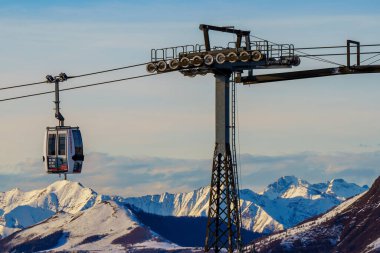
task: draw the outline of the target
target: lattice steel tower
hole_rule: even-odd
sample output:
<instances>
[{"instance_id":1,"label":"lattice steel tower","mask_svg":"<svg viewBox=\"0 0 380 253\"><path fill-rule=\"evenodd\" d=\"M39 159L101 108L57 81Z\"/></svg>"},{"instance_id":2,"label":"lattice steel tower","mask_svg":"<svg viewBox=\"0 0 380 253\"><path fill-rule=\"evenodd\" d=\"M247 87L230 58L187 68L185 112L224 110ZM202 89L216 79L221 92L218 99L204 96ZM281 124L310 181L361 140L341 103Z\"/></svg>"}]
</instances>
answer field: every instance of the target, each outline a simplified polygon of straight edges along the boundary
<instances>
[{"instance_id":1,"label":"lattice steel tower","mask_svg":"<svg viewBox=\"0 0 380 253\"><path fill-rule=\"evenodd\" d=\"M213 160L209 201L208 219L205 243L205 252L212 250L217 253L223 249L229 252L242 251L240 204L235 143L235 74L238 79L244 70L248 70L248 75L252 76L252 69L259 68L273 68L277 67L284 68L299 64L299 58L294 55L294 45L269 45L268 41L250 41L250 31L237 30L232 27L221 27L206 25L199 25L204 35L205 45L190 45L151 50L151 61L147 66L147 71L161 73L178 70L186 76L204 75L210 73L215 74L215 119L216 127L215 146ZM237 39L226 47L210 47L209 30L236 34ZM232 88L232 100L230 96L230 88ZM232 123L230 118L232 108Z\"/></svg>"},{"instance_id":2,"label":"lattice steel tower","mask_svg":"<svg viewBox=\"0 0 380 253\"><path fill-rule=\"evenodd\" d=\"M230 79L231 73L226 71L215 74L216 84L216 139L212 170L210 190L208 217L205 245L205 251L208 252L211 248L216 252L223 248L227 248L230 253L235 249L241 251L242 245L240 227L240 221L239 198L238 196L239 190L237 183L238 176L233 162L233 158L231 150L230 133Z\"/></svg>"}]
</instances>

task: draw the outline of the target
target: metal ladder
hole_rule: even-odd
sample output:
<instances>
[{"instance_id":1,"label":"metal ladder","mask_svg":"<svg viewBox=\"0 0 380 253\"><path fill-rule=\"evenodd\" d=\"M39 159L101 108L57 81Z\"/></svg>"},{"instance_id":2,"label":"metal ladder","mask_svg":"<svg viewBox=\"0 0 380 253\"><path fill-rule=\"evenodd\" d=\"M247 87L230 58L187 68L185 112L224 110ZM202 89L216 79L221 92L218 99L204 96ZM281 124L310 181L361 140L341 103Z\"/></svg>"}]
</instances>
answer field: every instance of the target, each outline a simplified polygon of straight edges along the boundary
<instances>
[{"instance_id":1,"label":"metal ladder","mask_svg":"<svg viewBox=\"0 0 380 253\"><path fill-rule=\"evenodd\" d=\"M235 176L235 183L234 181L237 191L237 195L239 203L238 204L238 215L239 225L241 229L242 227L241 213L240 202L240 192L238 168L237 158L236 139L236 88L235 75L237 75L233 72L230 79L231 93L231 127L230 125L231 131L231 150L232 162L233 172ZM242 242L236 242L239 244L242 246ZM237 247L240 248L242 247Z\"/></svg>"}]
</instances>

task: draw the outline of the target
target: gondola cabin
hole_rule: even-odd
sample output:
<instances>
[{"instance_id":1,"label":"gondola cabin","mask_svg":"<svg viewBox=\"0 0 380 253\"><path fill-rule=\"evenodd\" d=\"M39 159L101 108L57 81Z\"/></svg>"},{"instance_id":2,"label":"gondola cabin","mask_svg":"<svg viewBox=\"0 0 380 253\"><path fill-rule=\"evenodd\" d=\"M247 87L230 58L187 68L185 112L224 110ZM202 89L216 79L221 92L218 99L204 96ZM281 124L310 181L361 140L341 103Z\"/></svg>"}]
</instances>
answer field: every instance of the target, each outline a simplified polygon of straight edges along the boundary
<instances>
[{"instance_id":1,"label":"gondola cabin","mask_svg":"<svg viewBox=\"0 0 380 253\"><path fill-rule=\"evenodd\" d=\"M43 160L45 164L46 172L50 174L64 174L81 173L82 168L82 164L84 160L83 149L83 144L81 134L79 127L59 126L55 127L47 127L45 138L44 147L44 153Z\"/></svg>"}]
</instances>

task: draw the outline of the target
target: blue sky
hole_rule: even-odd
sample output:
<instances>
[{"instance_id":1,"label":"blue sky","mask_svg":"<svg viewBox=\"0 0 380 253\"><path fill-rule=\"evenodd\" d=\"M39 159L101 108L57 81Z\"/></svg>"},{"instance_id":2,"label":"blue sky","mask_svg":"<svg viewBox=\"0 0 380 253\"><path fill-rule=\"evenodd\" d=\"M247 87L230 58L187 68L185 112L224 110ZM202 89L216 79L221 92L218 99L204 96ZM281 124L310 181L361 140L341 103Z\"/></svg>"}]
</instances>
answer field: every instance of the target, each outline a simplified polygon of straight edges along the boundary
<instances>
[{"instance_id":1,"label":"blue sky","mask_svg":"<svg viewBox=\"0 0 380 253\"><path fill-rule=\"evenodd\" d=\"M329 45L343 45L346 39L358 40L365 44L380 42L380 24L380 1L312 1L180 1L0 1L0 87L43 79L45 75L63 72L72 75L149 61L150 48L202 43L202 35L198 28L199 24L234 25L239 28L252 30L252 34L277 42L292 43L299 47ZM145 192L190 190L208 183L214 139L214 89L212 76L189 78L174 73L153 78L62 93L62 112L68 124L81 126L88 156L83 175L73 178L103 189L109 193L133 194L133 189L145 188ZM380 150L380 92L378 75L362 75L293 81L260 86L238 87L240 152L252 158L250 162L242 160L242 170L252 176L242 185L259 189L282 175L291 174L310 180L324 181L339 176L361 184L370 184L380 170L375 161L366 163L366 159ZM55 178L41 174L42 139L46 125L55 125L52 96L48 95L2 103L0 107L1 126L0 137L0 176L13 184L0 183L0 191L14 187L33 187L42 186ZM156 159L164 159L178 167L179 174L175 173L160 178L160 186L149 188L140 180L128 181L128 186L117 180L108 189L102 180L102 170L94 169L94 161L109 173L108 177L117 177L119 172L128 173L128 164L118 163L110 164L110 157L128 163L129 159L147 160L146 168L166 167L154 165ZM144 73L144 67L135 69L64 82L65 87L119 78ZM317 177L317 170L308 175L294 163L284 163L283 159L302 157L305 152L317 162L309 165L300 158L295 161L303 166L305 171L316 167L326 172ZM0 92L0 98L52 89L47 84L24 89ZM201 177L193 181L180 174L181 168L186 171L198 166L202 165ZM253 176L262 170L259 163L255 165L255 157L272 157L266 165L268 172L265 176ZM333 66L305 59L297 69L328 67ZM233 40L232 36L219 36L213 32L212 43ZM155 178L154 174L146 173L147 184ZM352 156L359 157L352 164L346 163ZM99 179L88 180L94 173L98 173ZM332 60L344 63L344 58L332 58Z\"/></svg>"}]
</instances>

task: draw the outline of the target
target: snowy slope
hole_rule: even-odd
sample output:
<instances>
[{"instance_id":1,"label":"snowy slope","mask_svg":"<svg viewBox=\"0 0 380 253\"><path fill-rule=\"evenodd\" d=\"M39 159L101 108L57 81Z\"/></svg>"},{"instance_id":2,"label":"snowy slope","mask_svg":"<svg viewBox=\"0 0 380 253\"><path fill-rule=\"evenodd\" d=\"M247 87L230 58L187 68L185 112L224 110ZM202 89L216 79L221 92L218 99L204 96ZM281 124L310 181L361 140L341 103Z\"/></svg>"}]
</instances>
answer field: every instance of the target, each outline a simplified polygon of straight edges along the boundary
<instances>
[{"instance_id":1,"label":"snowy slope","mask_svg":"<svg viewBox=\"0 0 380 253\"><path fill-rule=\"evenodd\" d=\"M368 189L365 187L361 187L355 184L348 183L341 179L337 180L332 180L326 183L311 184L304 180L299 179L293 176L286 176L279 179L267 187L264 192L258 194L250 190L241 190L242 221L243 227L249 230L262 233L269 233L291 227L309 218L322 213L339 204L348 197L354 196ZM207 216L209 187L205 187L188 193L182 193L174 194L166 193L159 195L151 195L140 197L129 198L122 200L147 212L160 215L189 216Z\"/></svg>"},{"instance_id":2,"label":"snowy slope","mask_svg":"<svg viewBox=\"0 0 380 253\"><path fill-rule=\"evenodd\" d=\"M182 248L168 241L141 223L125 204L133 204L143 210L162 215L189 216L206 216L208 200L208 186L188 193L172 194L168 193L134 198L123 198L119 196L107 196L98 194L76 182L58 181L43 189L27 192L16 189L0 194L0 231L4 237L0 242L1 252L33 252L42 250L65 251L94 250L117 252L127 252L132 250L136 252L196 252L196 249ZM333 180L326 183L312 184L294 177L283 177L271 185L261 194L248 190L241 190L241 206L244 227L256 231L268 232L281 230L341 203L341 199L358 192L362 192L366 189L340 180ZM339 233L345 235L348 241L352 241L352 231L365 234L369 241L364 245L368 253L379 247L379 238L370 235L380 234L376 227L380 213L373 213L373 209L379 212L380 204L377 198L368 197L366 193L350 199L315 221L306 222L284 233L279 233L258 242L264 250L271 245L279 242L286 247L299 243L299 238L304 238L310 242L314 239L320 244L321 240L317 235L324 231L323 236L327 237L329 242L337 242ZM356 222L365 221L367 216L376 218L368 222L365 228L375 225L370 234L356 229L361 228L361 224L354 224L354 229L345 229L346 223L330 223L338 218ZM372 200L371 209L363 207L363 203L370 203ZM380 178L377 183L380 190Z\"/></svg>"},{"instance_id":3,"label":"snowy slope","mask_svg":"<svg viewBox=\"0 0 380 253\"><path fill-rule=\"evenodd\" d=\"M92 207L97 203L107 200L113 200L120 205L131 204L146 212L161 215L186 216L203 217L207 216L209 187L205 187L186 193L153 195L131 198L101 195L90 189L83 186L78 182L58 181L43 189L27 192L23 192L18 189L14 189L4 193L0 193L0 238L5 237L19 230L36 224L60 212L75 214ZM347 183L342 180L333 180L329 182L313 185L303 180L290 176L280 178L277 182L270 184L263 193L258 194L250 190L241 190L242 223L245 229L260 233L269 233L291 227L313 216L320 214L337 205L348 196L366 190L354 184Z\"/></svg>"},{"instance_id":4,"label":"snowy slope","mask_svg":"<svg viewBox=\"0 0 380 253\"><path fill-rule=\"evenodd\" d=\"M44 250L65 251L75 251L79 250L109 252L125 252L129 249L138 250L145 250L151 248L180 249L182 248L167 241L156 234L148 228L139 223L131 211L119 206L113 201L102 201L96 203L91 207L83 211L78 211L76 214L60 212L43 222L24 230L17 232L0 242L0 247L4 250L1 252L32 252Z\"/></svg>"},{"instance_id":5,"label":"snowy slope","mask_svg":"<svg viewBox=\"0 0 380 253\"><path fill-rule=\"evenodd\" d=\"M282 240L281 243L283 245L291 245L297 240L301 238L308 238L314 234L308 231L318 227L324 222L328 221L332 219L338 214L344 211L358 199L362 196L362 194L354 197L344 202L329 212L323 215L317 219L304 223L292 228L288 229L283 232L274 234L262 239L255 243L256 249L261 250L263 246L268 245L278 240ZM335 230L328 231L334 238L336 233L338 231L334 229Z\"/></svg>"},{"instance_id":6,"label":"snowy slope","mask_svg":"<svg viewBox=\"0 0 380 253\"><path fill-rule=\"evenodd\" d=\"M0 237L5 237L11 233L49 218L57 212L65 212L73 214L93 206L95 202L109 198L109 197L99 195L91 189L83 187L80 183L61 180L54 183L43 189L27 192L23 192L18 189L14 189L4 193L0 193Z\"/></svg>"},{"instance_id":7,"label":"snowy slope","mask_svg":"<svg viewBox=\"0 0 380 253\"><path fill-rule=\"evenodd\" d=\"M186 193L173 194L169 193L164 193L160 195L150 195L139 197L127 198L122 200L129 204L131 204L149 213L153 213L158 215L162 215L185 216L207 216L207 210L209 191L210 187L201 187L203 188Z\"/></svg>"},{"instance_id":8,"label":"snowy slope","mask_svg":"<svg viewBox=\"0 0 380 253\"><path fill-rule=\"evenodd\" d=\"M359 187L358 185L344 181L343 179L334 179L326 183L314 184L312 186L313 188L331 195L334 195L344 200L351 197L359 194L363 192L363 189L368 189L368 186Z\"/></svg>"},{"instance_id":9,"label":"snowy slope","mask_svg":"<svg viewBox=\"0 0 380 253\"><path fill-rule=\"evenodd\" d=\"M372 186L371 189L344 202L330 211L319 217L310 220L288 230L259 239L255 243L255 247L258 252L355 252L376 252L380 247L380 176Z\"/></svg>"},{"instance_id":10,"label":"snowy slope","mask_svg":"<svg viewBox=\"0 0 380 253\"><path fill-rule=\"evenodd\" d=\"M380 251L380 237L373 242L367 246L364 253L368 253L372 251L372 252L375 251Z\"/></svg>"}]
</instances>

